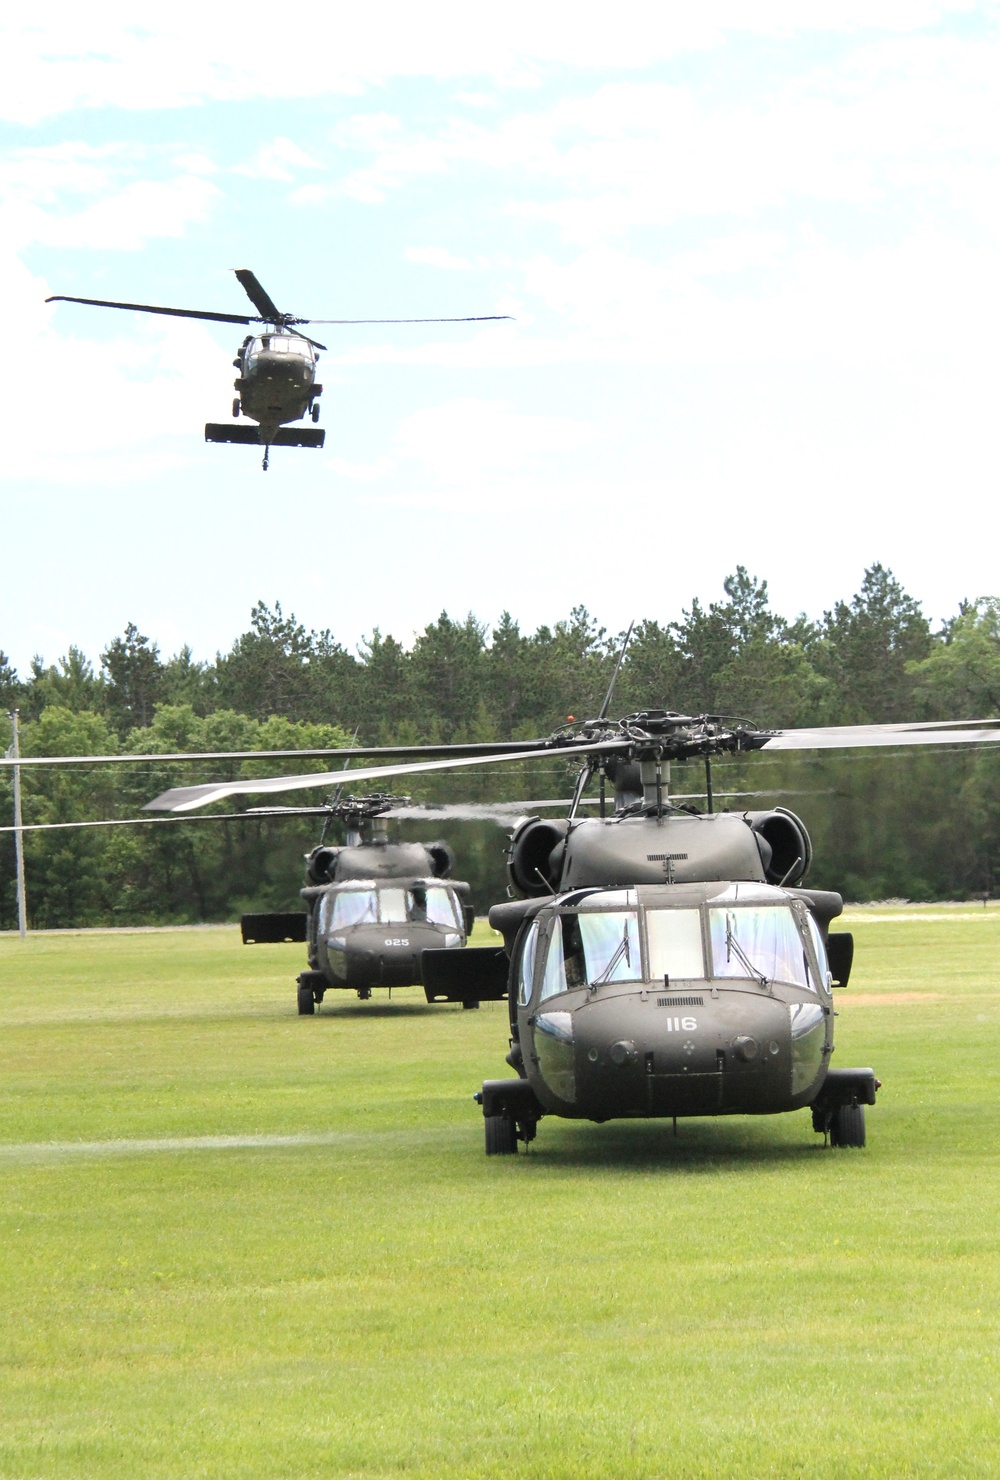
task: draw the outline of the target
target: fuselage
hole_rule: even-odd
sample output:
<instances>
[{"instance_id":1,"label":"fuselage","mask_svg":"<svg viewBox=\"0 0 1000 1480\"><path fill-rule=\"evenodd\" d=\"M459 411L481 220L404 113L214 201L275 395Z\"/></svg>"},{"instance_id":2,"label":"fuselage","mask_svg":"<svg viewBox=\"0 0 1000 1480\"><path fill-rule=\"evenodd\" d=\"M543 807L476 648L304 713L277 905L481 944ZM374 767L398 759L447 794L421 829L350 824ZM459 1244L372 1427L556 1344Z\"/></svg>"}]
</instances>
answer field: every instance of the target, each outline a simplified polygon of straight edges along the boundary
<instances>
[{"instance_id":1,"label":"fuselage","mask_svg":"<svg viewBox=\"0 0 1000 1480\"><path fill-rule=\"evenodd\" d=\"M240 407L243 415L260 423L263 432L273 432L280 425L303 418L323 388L315 386L317 354L308 340L289 332L275 332L247 337L234 364L241 371L234 385L239 395Z\"/></svg>"},{"instance_id":2,"label":"fuselage","mask_svg":"<svg viewBox=\"0 0 1000 1480\"><path fill-rule=\"evenodd\" d=\"M754 882L723 882L577 890L546 902L520 927L512 953L510 987L514 1061L548 1114L601 1121L617 1117L695 1116L790 1111L812 1103L823 1086L833 1048L833 1008L822 924L797 892ZM840 913L840 897L828 895L829 914Z\"/></svg>"}]
</instances>

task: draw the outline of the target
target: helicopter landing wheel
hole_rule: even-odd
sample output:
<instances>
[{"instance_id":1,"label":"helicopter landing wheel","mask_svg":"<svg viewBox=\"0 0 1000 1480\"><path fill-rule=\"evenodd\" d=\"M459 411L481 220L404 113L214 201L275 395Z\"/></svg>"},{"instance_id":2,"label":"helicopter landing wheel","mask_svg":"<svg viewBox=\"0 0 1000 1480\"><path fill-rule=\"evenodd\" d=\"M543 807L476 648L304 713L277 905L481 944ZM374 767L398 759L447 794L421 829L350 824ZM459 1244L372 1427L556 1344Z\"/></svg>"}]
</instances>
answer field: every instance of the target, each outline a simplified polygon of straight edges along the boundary
<instances>
[{"instance_id":1,"label":"helicopter landing wheel","mask_svg":"<svg viewBox=\"0 0 1000 1480\"><path fill-rule=\"evenodd\" d=\"M232 407L232 414L233 418L237 418L240 416L241 406L241 401L237 398L233 400Z\"/></svg>"},{"instance_id":2,"label":"helicopter landing wheel","mask_svg":"<svg viewBox=\"0 0 1000 1480\"><path fill-rule=\"evenodd\" d=\"M866 1142L864 1107L860 1105L841 1105L834 1111L830 1124L830 1142L833 1147L863 1148Z\"/></svg>"},{"instance_id":3,"label":"helicopter landing wheel","mask_svg":"<svg viewBox=\"0 0 1000 1480\"><path fill-rule=\"evenodd\" d=\"M304 985L299 985L297 994L298 1012L299 1015L315 1015L315 1000L312 988Z\"/></svg>"},{"instance_id":4,"label":"helicopter landing wheel","mask_svg":"<svg viewBox=\"0 0 1000 1480\"><path fill-rule=\"evenodd\" d=\"M517 1155L517 1134L515 1122L509 1115L502 1115L485 1116L485 1150L487 1155Z\"/></svg>"},{"instance_id":5,"label":"helicopter landing wheel","mask_svg":"<svg viewBox=\"0 0 1000 1480\"><path fill-rule=\"evenodd\" d=\"M478 1010L480 1006L479 1000L475 999L464 999L461 1004L463 1010Z\"/></svg>"},{"instance_id":6,"label":"helicopter landing wheel","mask_svg":"<svg viewBox=\"0 0 1000 1480\"><path fill-rule=\"evenodd\" d=\"M314 423L318 423L319 419L319 403L314 401L311 411L311 418Z\"/></svg>"}]
</instances>

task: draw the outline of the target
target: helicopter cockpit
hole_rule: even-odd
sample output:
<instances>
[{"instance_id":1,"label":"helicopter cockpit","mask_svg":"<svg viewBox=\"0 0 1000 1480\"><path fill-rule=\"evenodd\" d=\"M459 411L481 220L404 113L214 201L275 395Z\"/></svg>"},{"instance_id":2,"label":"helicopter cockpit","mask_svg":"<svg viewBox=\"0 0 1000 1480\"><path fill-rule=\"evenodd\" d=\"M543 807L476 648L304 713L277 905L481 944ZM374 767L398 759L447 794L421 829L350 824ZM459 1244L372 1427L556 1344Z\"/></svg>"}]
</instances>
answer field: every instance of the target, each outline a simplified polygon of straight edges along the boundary
<instances>
[{"instance_id":1,"label":"helicopter cockpit","mask_svg":"<svg viewBox=\"0 0 1000 1480\"><path fill-rule=\"evenodd\" d=\"M827 990L829 973L825 945L815 919L803 903L769 887L734 885L706 900L704 888L694 887L691 899L679 900L676 885L668 901L657 888L597 890L565 899L538 914L529 927L521 950L518 1001L526 1007L536 986L539 1001L579 988L626 982L665 984L731 979L789 986L817 994ZM535 971L542 950L545 963Z\"/></svg>"},{"instance_id":2,"label":"helicopter cockpit","mask_svg":"<svg viewBox=\"0 0 1000 1480\"><path fill-rule=\"evenodd\" d=\"M276 334L263 334L249 339L245 342L244 353L248 363L255 361L263 355L295 356L312 362L317 358L309 341L298 335Z\"/></svg>"}]
</instances>

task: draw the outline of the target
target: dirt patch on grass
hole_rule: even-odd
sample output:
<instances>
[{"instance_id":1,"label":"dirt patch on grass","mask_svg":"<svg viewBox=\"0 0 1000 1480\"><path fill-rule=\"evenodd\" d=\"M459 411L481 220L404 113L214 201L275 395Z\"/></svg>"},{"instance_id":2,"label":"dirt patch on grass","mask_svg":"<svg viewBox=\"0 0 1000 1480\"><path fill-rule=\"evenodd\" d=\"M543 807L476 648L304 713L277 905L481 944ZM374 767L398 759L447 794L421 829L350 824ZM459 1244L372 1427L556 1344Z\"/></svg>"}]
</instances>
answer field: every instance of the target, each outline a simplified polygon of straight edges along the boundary
<instances>
[{"instance_id":1,"label":"dirt patch on grass","mask_svg":"<svg viewBox=\"0 0 1000 1480\"><path fill-rule=\"evenodd\" d=\"M846 999L852 1005L910 1005L920 1003L933 1003L943 1000L946 994L926 992L897 992L893 993L853 993Z\"/></svg>"}]
</instances>

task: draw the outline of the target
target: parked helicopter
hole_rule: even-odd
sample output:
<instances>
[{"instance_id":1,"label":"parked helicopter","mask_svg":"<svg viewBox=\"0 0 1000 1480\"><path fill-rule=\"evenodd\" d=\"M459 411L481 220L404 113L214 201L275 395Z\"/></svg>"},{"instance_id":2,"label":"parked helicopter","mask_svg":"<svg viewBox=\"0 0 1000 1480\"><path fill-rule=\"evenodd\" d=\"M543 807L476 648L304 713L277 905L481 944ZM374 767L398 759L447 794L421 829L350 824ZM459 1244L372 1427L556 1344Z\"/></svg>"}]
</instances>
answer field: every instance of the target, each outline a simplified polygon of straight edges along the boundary
<instances>
[{"instance_id":1,"label":"parked helicopter","mask_svg":"<svg viewBox=\"0 0 1000 1480\"><path fill-rule=\"evenodd\" d=\"M999 720L764 730L745 719L650 710L609 721L606 702L598 719L504 749L500 745L353 751L358 758L407 753L429 757L359 771L367 780L552 754L583 761L567 818L556 822L528 816L514 830L508 854L510 885L520 899L491 908L490 924L503 935L504 949L426 950L421 962L428 1001L509 1000L511 1079L487 1080L476 1096L485 1114L486 1154L510 1154L533 1139L543 1115L590 1119L777 1113L810 1107L813 1128L837 1146L865 1145L864 1106L874 1104L879 1082L871 1068L832 1068L835 987L847 986L853 954L852 936L828 931L843 906L838 893L801 888L813 851L802 820L781 806L768 811L714 811L711 757L747 751L1000 743ZM232 795L303 789L335 778L336 773L176 788L148 805L180 813ZM704 758L706 810L669 797L670 762ZM586 786L599 777L598 818L579 816ZM606 784L614 787L614 811L607 809Z\"/></svg>"},{"instance_id":2,"label":"parked helicopter","mask_svg":"<svg viewBox=\"0 0 1000 1480\"><path fill-rule=\"evenodd\" d=\"M468 883L449 879L454 858L446 843L390 842L387 818L407 815L410 798L378 794L340 798L319 809L290 809L299 816L306 810L345 822L346 845L330 846L322 839L306 858L305 912L244 914L240 923L244 943L306 942L309 968L297 976L298 1014L312 1016L328 989L355 991L362 1001L370 998L374 988L407 986L419 981L421 954L426 949L452 950L464 946L475 919ZM462 1008L479 1008L478 999L463 997ZM275 809L262 809L265 815L275 815Z\"/></svg>"},{"instance_id":3,"label":"parked helicopter","mask_svg":"<svg viewBox=\"0 0 1000 1480\"><path fill-rule=\"evenodd\" d=\"M296 326L314 323L347 325L368 324L483 322L511 317L506 315L421 319L308 319L279 311L252 271L238 268L235 274L258 313L254 316L174 308L52 294L45 302L62 301L173 316L247 325L262 324L264 331L246 336L233 363L239 374L233 385L237 392L231 408L234 419L242 415L259 424L250 428L207 422L204 439L210 442L264 445L263 470L268 470L270 446L323 447L326 435L323 429L289 428L286 423L303 420L308 414L316 424L323 387L316 383L317 352L327 347L301 333Z\"/></svg>"}]
</instances>

